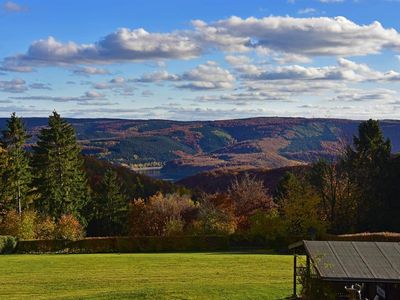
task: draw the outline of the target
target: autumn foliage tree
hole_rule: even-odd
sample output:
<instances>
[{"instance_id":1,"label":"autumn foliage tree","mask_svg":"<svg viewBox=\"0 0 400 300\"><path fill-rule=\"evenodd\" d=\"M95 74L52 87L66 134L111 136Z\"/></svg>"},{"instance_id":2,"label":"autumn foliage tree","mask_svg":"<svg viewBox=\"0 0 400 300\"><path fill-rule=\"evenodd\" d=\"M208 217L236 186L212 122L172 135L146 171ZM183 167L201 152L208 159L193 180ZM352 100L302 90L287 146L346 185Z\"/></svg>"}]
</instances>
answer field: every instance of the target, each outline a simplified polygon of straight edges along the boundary
<instances>
[{"instance_id":1,"label":"autumn foliage tree","mask_svg":"<svg viewBox=\"0 0 400 300\"><path fill-rule=\"evenodd\" d=\"M326 230L326 222L321 217L321 198L313 187L303 178L299 178L289 172L286 176L280 186L283 190L279 195L280 212L284 220L285 224L286 235L298 238L309 238L309 233L311 230L321 234Z\"/></svg>"},{"instance_id":2,"label":"autumn foliage tree","mask_svg":"<svg viewBox=\"0 0 400 300\"><path fill-rule=\"evenodd\" d=\"M234 233L237 227L235 215L235 210L232 201L227 194L221 193L215 193L217 194L203 195L203 196L199 204L199 209L198 216L194 224L194 229L195 233L204 234L230 234Z\"/></svg>"},{"instance_id":3,"label":"autumn foliage tree","mask_svg":"<svg viewBox=\"0 0 400 300\"><path fill-rule=\"evenodd\" d=\"M250 176L247 173L241 178L234 180L228 191L228 196L232 201L236 218L237 218L237 224L238 228L244 230L249 228L249 217L256 213L258 211L268 211L276 206L272 198L269 194L262 181Z\"/></svg>"},{"instance_id":4,"label":"autumn foliage tree","mask_svg":"<svg viewBox=\"0 0 400 300\"><path fill-rule=\"evenodd\" d=\"M348 171L341 162L337 162L329 163L324 160L320 160L312 165L308 175L308 179L311 185L315 188L321 199L320 209L322 218L327 221L331 233L345 233L353 230L356 225L356 217L359 208L360 190L355 183L351 181Z\"/></svg>"},{"instance_id":5,"label":"autumn foliage tree","mask_svg":"<svg viewBox=\"0 0 400 300\"><path fill-rule=\"evenodd\" d=\"M165 195L161 193L158 193L150 197L147 201L140 199L132 201L130 208L130 229L131 235L137 236L146 235L153 235L160 236L167 235L169 229L173 222L177 228L177 223L181 223L182 231L186 225L189 224L196 214L197 207L191 199L187 195L171 194Z\"/></svg>"}]
</instances>

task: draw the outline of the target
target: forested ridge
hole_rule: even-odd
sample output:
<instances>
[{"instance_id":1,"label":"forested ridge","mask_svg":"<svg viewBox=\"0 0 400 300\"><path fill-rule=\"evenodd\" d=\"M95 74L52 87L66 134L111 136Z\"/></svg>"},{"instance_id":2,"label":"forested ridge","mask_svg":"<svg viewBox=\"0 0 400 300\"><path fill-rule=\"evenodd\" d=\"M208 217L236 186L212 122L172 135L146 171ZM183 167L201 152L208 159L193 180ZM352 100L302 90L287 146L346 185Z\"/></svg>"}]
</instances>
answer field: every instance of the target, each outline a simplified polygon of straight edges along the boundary
<instances>
[{"instance_id":1,"label":"forested ridge","mask_svg":"<svg viewBox=\"0 0 400 300\"><path fill-rule=\"evenodd\" d=\"M48 125L40 129L35 143L27 147L28 134L22 119L12 114L1 134L0 166L0 234L16 236L22 239L78 239L84 236L168 236L214 234L223 235L237 234L261 237L273 243L279 244L307 236L312 232L318 235L329 233L337 234L370 231L400 231L400 204L399 200L400 156L392 153L392 142L384 137L378 121L370 120L361 123L351 145L344 147L341 155L332 160L318 159L307 168L281 169L273 188L268 189L260 178L250 172L245 172L233 177L226 188L207 193L195 189L191 190L172 183L148 178L123 167L82 155L74 128L55 111L48 119Z\"/></svg>"},{"instance_id":2,"label":"forested ridge","mask_svg":"<svg viewBox=\"0 0 400 300\"><path fill-rule=\"evenodd\" d=\"M135 120L99 118L91 119L64 119L75 128L78 143L83 154L94 156L100 159L134 168L153 167L160 167L160 177L178 180L205 171L223 168L237 169L260 168L274 169L283 167L309 164L321 158L331 160L340 155L345 145L352 143L352 136L356 134L360 121L339 119L266 117L258 118L211 121L197 121L189 122L166 120ZM385 137L391 139L393 152L400 151L400 122L395 120L381 120L380 125ZM29 134L28 144L35 144L40 130L49 122L44 118L23 118ZM0 128L4 128L7 120L0 117Z\"/></svg>"}]
</instances>

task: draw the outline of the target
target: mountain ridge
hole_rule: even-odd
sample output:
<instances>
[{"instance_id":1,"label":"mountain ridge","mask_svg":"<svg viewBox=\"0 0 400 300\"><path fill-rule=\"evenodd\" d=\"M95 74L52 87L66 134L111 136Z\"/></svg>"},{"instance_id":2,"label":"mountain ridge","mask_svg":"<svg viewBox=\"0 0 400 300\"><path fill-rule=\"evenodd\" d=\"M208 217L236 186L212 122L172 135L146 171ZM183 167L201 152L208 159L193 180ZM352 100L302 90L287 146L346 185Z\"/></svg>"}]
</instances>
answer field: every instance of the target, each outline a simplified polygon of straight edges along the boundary
<instances>
[{"instance_id":1,"label":"mountain ridge","mask_svg":"<svg viewBox=\"0 0 400 300\"><path fill-rule=\"evenodd\" d=\"M254 168L269 169L303 165L322 157L330 160L335 159L352 140L352 136L356 133L360 120L355 120L332 118L271 117L250 118L208 121L183 121L156 119L147 120L143 119L87 118L66 118L74 127L77 133L77 137L85 154L133 168L160 167L159 177L176 180L202 172L218 169L249 169ZM391 139L394 153L400 151L400 120L381 120L380 124L386 137ZM34 143L36 135L40 129L47 124L47 118L23 118L32 138L29 143ZM0 128L4 128L6 118L0 118Z\"/></svg>"}]
</instances>

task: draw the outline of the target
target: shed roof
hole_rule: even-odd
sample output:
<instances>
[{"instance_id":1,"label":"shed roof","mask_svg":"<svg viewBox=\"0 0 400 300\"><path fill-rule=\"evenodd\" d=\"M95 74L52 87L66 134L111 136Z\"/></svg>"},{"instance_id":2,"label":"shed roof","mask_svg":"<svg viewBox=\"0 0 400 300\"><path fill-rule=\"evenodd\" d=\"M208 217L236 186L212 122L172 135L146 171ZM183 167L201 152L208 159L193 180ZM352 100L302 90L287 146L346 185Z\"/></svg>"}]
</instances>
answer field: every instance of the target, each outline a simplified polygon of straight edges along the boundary
<instances>
[{"instance_id":1,"label":"shed roof","mask_svg":"<svg viewBox=\"0 0 400 300\"><path fill-rule=\"evenodd\" d=\"M339 241L304 241L304 247L322 280L342 281L379 282L387 282L400 283L400 243L388 242L361 242Z\"/></svg>"}]
</instances>

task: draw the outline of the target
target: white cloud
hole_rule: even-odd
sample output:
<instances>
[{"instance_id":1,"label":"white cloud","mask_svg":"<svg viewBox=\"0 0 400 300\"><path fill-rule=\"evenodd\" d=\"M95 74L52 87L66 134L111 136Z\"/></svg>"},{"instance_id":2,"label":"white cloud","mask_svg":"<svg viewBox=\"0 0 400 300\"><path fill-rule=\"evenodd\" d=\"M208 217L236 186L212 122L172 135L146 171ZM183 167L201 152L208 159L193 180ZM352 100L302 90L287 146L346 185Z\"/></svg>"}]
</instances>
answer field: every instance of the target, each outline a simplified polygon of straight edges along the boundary
<instances>
[{"instance_id":1,"label":"white cloud","mask_svg":"<svg viewBox=\"0 0 400 300\"><path fill-rule=\"evenodd\" d=\"M28 88L26 84L26 81L22 79L21 79L18 78L7 81L8 80L2 81L0 81L0 92L19 93L24 92L28 90Z\"/></svg>"},{"instance_id":2,"label":"white cloud","mask_svg":"<svg viewBox=\"0 0 400 300\"><path fill-rule=\"evenodd\" d=\"M232 17L208 24L202 21L194 21L193 23L199 35L203 41L210 43L228 51L244 51L254 49L263 49L267 51L290 53L305 56L350 56L374 54L386 49L400 50L400 35L395 29L385 28L377 21L369 25L359 25L343 17L330 18L326 17L310 18L300 18L271 16L263 18L252 17L245 19L238 17Z\"/></svg>"},{"instance_id":3,"label":"white cloud","mask_svg":"<svg viewBox=\"0 0 400 300\"><path fill-rule=\"evenodd\" d=\"M46 39L34 41L25 53L7 57L3 59L0 69L4 71L29 72L34 68L42 66L86 64L105 64L123 62L141 62L146 61L161 62L167 59L191 59L199 56L204 53L218 50L240 52L255 50L260 55L271 55L286 62L290 61L305 62L311 57L318 56L359 56L379 53L383 50L392 49L400 52L400 34L395 29L383 27L379 22L374 22L368 25L360 25L342 17L331 18L327 17L300 18L273 16L262 18L250 17L246 19L234 16L229 18L210 23L199 20L192 21L195 30L177 31L162 33L150 33L141 28L135 29L122 28L92 43L82 44L71 42L63 43L50 36ZM101 74L105 72L86 67L78 69L77 73L93 74Z\"/></svg>"},{"instance_id":4,"label":"white cloud","mask_svg":"<svg viewBox=\"0 0 400 300\"><path fill-rule=\"evenodd\" d=\"M125 85L126 81L126 79L125 78L121 76L118 76L110 80L110 83L116 85L121 85L119 86Z\"/></svg>"},{"instance_id":5,"label":"white cloud","mask_svg":"<svg viewBox=\"0 0 400 300\"><path fill-rule=\"evenodd\" d=\"M225 60L238 72L248 74L258 74L262 71L260 67L255 65L256 64L251 63L251 59L249 57L242 55L237 55L235 56L231 55L227 55L226 57L225 55Z\"/></svg>"},{"instance_id":6,"label":"white cloud","mask_svg":"<svg viewBox=\"0 0 400 300\"><path fill-rule=\"evenodd\" d=\"M216 62L210 61L206 62L208 63L202 64L191 70L182 74L180 77L180 81L185 81L188 83L179 84L178 87L182 88L186 88L194 90L209 89L228 89L233 88L233 84L235 80L235 78L229 71L219 67Z\"/></svg>"},{"instance_id":7,"label":"white cloud","mask_svg":"<svg viewBox=\"0 0 400 300\"><path fill-rule=\"evenodd\" d=\"M176 76L178 75L168 73L166 70L162 70L160 71L155 71L157 72L143 74L140 78L139 78L134 81L143 82L150 82L169 81L175 81L179 80L179 76Z\"/></svg>"},{"instance_id":8,"label":"white cloud","mask_svg":"<svg viewBox=\"0 0 400 300\"><path fill-rule=\"evenodd\" d=\"M49 84L41 83L33 83L29 85L29 88L33 89L50 90L52 89L50 85Z\"/></svg>"},{"instance_id":9,"label":"white cloud","mask_svg":"<svg viewBox=\"0 0 400 300\"><path fill-rule=\"evenodd\" d=\"M166 33L150 33L142 29L131 30L126 28L122 28L98 41L91 44L78 44L74 42L63 43L50 36L46 39L39 40L32 43L26 53L5 58L2 65L2 70L17 71L27 71L31 68L37 66L80 64L98 63L133 62L152 60L175 59L187 59L199 56L203 52L195 39L191 39L183 34L178 32Z\"/></svg>"},{"instance_id":10,"label":"white cloud","mask_svg":"<svg viewBox=\"0 0 400 300\"><path fill-rule=\"evenodd\" d=\"M75 96L52 96L46 95L32 96L10 97L10 99L17 100L43 100L57 102L84 102L92 100L105 100L105 95L97 92L95 91L88 91L83 94L84 95L73 97Z\"/></svg>"},{"instance_id":11,"label":"white cloud","mask_svg":"<svg viewBox=\"0 0 400 300\"><path fill-rule=\"evenodd\" d=\"M113 78L107 82L102 82L94 83L92 87L98 90L109 90L113 91L114 94L119 95L126 96L130 96L134 95L134 92L135 88L130 84L130 80L129 80L122 76L118 76Z\"/></svg>"},{"instance_id":12,"label":"white cloud","mask_svg":"<svg viewBox=\"0 0 400 300\"><path fill-rule=\"evenodd\" d=\"M386 102L391 102L399 99L399 95L396 91L388 89L384 89L379 89L366 90L358 89L348 89L339 93L339 94L334 97L331 101L351 102L380 101Z\"/></svg>"},{"instance_id":13,"label":"white cloud","mask_svg":"<svg viewBox=\"0 0 400 300\"><path fill-rule=\"evenodd\" d=\"M300 9L298 12L298 14L313 14L317 13L317 10L314 8L303 8L305 9Z\"/></svg>"},{"instance_id":14,"label":"white cloud","mask_svg":"<svg viewBox=\"0 0 400 300\"><path fill-rule=\"evenodd\" d=\"M20 12L27 11L27 7L23 6L11 1L8 1L3 4L3 8L5 11L12 12Z\"/></svg>"},{"instance_id":15,"label":"white cloud","mask_svg":"<svg viewBox=\"0 0 400 300\"><path fill-rule=\"evenodd\" d=\"M216 95L200 96L195 99L195 101L210 102L219 102L230 103L238 105L243 105L247 104L251 102L268 101L283 101L290 102L288 93L286 93L275 91L271 92L261 91L253 91L249 92L246 92Z\"/></svg>"},{"instance_id":16,"label":"white cloud","mask_svg":"<svg viewBox=\"0 0 400 300\"><path fill-rule=\"evenodd\" d=\"M134 79L135 82L151 82L168 81L183 82L176 84L176 87L181 88L195 90L220 89L228 89L233 88L235 77L227 70L220 67L216 62L209 61L204 64L200 64L195 68L179 75L171 74L164 70L146 74L137 79Z\"/></svg>"},{"instance_id":17,"label":"white cloud","mask_svg":"<svg viewBox=\"0 0 400 300\"><path fill-rule=\"evenodd\" d=\"M226 57L225 55L225 60L230 64L234 66L240 65L247 64L251 62L251 60L248 56L242 55L234 55L236 56L231 55L227 55Z\"/></svg>"},{"instance_id":18,"label":"white cloud","mask_svg":"<svg viewBox=\"0 0 400 300\"><path fill-rule=\"evenodd\" d=\"M154 95L154 93L150 90L144 90L141 95L144 97L149 97Z\"/></svg>"},{"instance_id":19,"label":"white cloud","mask_svg":"<svg viewBox=\"0 0 400 300\"><path fill-rule=\"evenodd\" d=\"M311 61L311 59L309 57L301 55L290 53L282 53L273 57L274 61L280 64L297 63L310 63Z\"/></svg>"},{"instance_id":20,"label":"white cloud","mask_svg":"<svg viewBox=\"0 0 400 300\"><path fill-rule=\"evenodd\" d=\"M92 75L106 75L111 73L107 70L102 68L98 68L90 66L83 66L85 67L80 67L74 70L73 73L77 75L81 75L85 76Z\"/></svg>"},{"instance_id":21,"label":"white cloud","mask_svg":"<svg viewBox=\"0 0 400 300\"><path fill-rule=\"evenodd\" d=\"M306 67L298 65L282 66L274 67L254 75L244 75L246 79L255 80L335 80L341 80L358 82L369 81L396 81L400 80L400 73L393 71L389 71L385 73L371 69L367 64L360 64L344 58L338 58L338 66L310 67Z\"/></svg>"}]
</instances>

